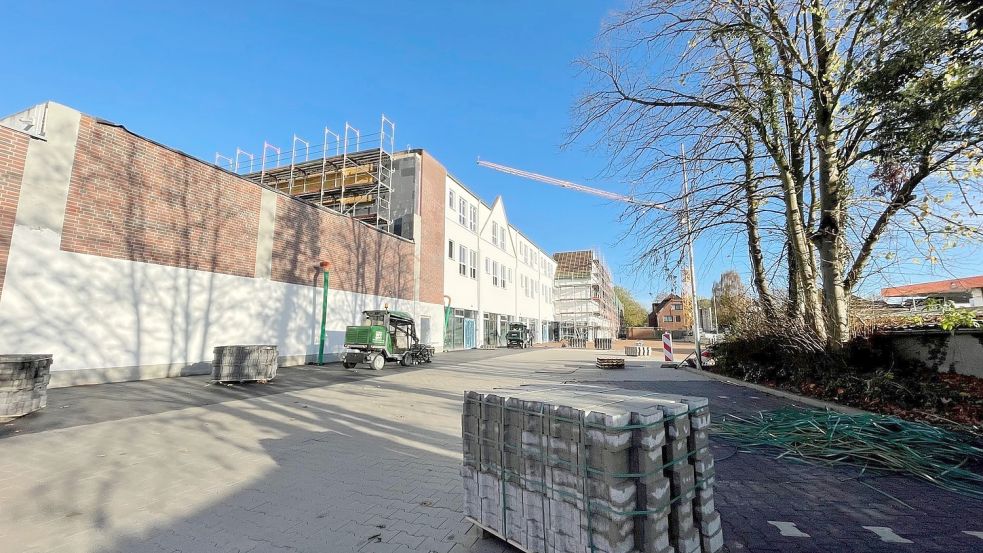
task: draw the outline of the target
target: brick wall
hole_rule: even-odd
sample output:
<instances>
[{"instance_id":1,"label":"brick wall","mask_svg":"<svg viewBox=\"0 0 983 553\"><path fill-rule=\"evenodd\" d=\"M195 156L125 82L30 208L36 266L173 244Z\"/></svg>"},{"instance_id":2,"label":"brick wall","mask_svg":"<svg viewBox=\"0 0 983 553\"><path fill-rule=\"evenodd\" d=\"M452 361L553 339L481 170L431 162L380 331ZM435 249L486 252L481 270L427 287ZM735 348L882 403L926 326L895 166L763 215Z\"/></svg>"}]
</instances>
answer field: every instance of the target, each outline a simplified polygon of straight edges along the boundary
<instances>
[{"instance_id":1,"label":"brick wall","mask_svg":"<svg viewBox=\"0 0 983 553\"><path fill-rule=\"evenodd\" d=\"M7 261L20 191L28 145L30 140L29 135L0 126L0 295L2 293Z\"/></svg>"},{"instance_id":2,"label":"brick wall","mask_svg":"<svg viewBox=\"0 0 983 553\"><path fill-rule=\"evenodd\" d=\"M331 262L330 285L331 289L413 300L413 243L381 232L347 217L315 208L279 194L277 200L272 262L272 280L298 284L320 285L318 264L322 261Z\"/></svg>"},{"instance_id":3,"label":"brick wall","mask_svg":"<svg viewBox=\"0 0 983 553\"><path fill-rule=\"evenodd\" d=\"M420 213L422 221L418 236L421 248L421 268L420 301L443 305L444 285L445 226L446 184L447 170L427 152L423 152L421 167Z\"/></svg>"},{"instance_id":4,"label":"brick wall","mask_svg":"<svg viewBox=\"0 0 983 553\"><path fill-rule=\"evenodd\" d=\"M259 187L199 161L132 134L120 127L100 123L88 116L82 116L66 209L61 248L67 251L198 270L245 276L254 276L261 192Z\"/></svg>"}]
</instances>

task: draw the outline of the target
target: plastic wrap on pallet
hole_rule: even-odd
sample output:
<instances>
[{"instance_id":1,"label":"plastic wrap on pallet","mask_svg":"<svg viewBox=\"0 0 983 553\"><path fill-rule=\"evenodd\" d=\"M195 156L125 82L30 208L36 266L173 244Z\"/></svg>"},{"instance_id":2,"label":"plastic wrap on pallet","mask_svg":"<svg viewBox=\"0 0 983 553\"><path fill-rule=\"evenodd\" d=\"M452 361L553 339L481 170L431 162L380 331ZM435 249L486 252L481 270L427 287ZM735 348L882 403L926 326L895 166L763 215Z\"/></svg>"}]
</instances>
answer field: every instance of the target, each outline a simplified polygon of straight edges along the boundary
<instances>
[{"instance_id":1,"label":"plastic wrap on pallet","mask_svg":"<svg viewBox=\"0 0 983 553\"><path fill-rule=\"evenodd\" d=\"M713 463L708 444L709 411L706 399L584 385L532 385L486 393L466 392L462 416L464 501L465 516L489 531L527 553L714 553L722 548L723 536L712 495Z\"/></svg>"},{"instance_id":2,"label":"plastic wrap on pallet","mask_svg":"<svg viewBox=\"0 0 983 553\"><path fill-rule=\"evenodd\" d=\"M277 345L235 345L233 346L215 346L212 368L212 379L218 381L268 381L275 378L278 364Z\"/></svg>"},{"instance_id":3,"label":"plastic wrap on pallet","mask_svg":"<svg viewBox=\"0 0 983 553\"><path fill-rule=\"evenodd\" d=\"M50 381L50 368L53 358L50 354L6 354L0 356L0 418L17 417L25 415L38 410L46 406L47 398L47 388Z\"/></svg>"}]
</instances>

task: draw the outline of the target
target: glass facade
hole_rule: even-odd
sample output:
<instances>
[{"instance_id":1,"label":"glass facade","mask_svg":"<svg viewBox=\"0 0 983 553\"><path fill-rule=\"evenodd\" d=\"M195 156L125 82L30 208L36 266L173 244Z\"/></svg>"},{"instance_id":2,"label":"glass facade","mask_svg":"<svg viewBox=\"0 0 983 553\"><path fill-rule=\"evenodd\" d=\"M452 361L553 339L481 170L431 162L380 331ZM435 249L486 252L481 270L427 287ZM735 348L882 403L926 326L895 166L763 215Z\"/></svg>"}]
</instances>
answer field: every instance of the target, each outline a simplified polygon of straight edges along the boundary
<instances>
[{"instance_id":1,"label":"glass facade","mask_svg":"<svg viewBox=\"0 0 983 553\"><path fill-rule=\"evenodd\" d=\"M446 326L444 344L446 350L453 350L468 349L476 347L476 312L471 310L451 309L450 314Z\"/></svg>"}]
</instances>

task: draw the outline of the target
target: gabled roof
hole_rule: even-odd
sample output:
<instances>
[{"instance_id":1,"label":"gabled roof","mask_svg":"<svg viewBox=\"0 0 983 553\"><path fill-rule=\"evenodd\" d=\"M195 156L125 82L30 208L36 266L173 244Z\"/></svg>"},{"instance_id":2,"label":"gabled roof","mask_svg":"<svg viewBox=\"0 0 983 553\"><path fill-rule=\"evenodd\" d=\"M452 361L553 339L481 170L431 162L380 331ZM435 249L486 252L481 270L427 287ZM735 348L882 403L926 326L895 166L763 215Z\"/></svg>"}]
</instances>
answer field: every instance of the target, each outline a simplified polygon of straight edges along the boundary
<instances>
[{"instance_id":1,"label":"gabled roof","mask_svg":"<svg viewBox=\"0 0 983 553\"><path fill-rule=\"evenodd\" d=\"M967 292L971 289L976 288L983 288L983 275L968 277L902 286L892 287L882 289L881 293L883 297L908 297L921 296L936 293L954 293Z\"/></svg>"},{"instance_id":2,"label":"gabled roof","mask_svg":"<svg viewBox=\"0 0 983 553\"><path fill-rule=\"evenodd\" d=\"M667 305L672 302L677 301L682 301L681 297L675 294L671 294L666 297L657 303L653 304L653 312L656 313L660 312Z\"/></svg>"}]
</instances>

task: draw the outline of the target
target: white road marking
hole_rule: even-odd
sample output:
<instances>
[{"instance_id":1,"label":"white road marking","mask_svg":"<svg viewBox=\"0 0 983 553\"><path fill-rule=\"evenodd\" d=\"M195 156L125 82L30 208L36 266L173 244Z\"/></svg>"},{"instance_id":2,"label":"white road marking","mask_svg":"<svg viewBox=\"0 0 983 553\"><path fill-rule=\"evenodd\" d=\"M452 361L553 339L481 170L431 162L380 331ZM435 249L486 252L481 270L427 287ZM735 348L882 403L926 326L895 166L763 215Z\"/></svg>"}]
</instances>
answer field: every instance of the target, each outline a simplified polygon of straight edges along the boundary
<instances>
[{"instance_id":1,"label":"white road marking","mask_svg":"<svg viewBox=\"0 0 983 553\"><path fill-rule=\"evenodd\" d=\"M767 521L767 523L776 527L782 536L808 538L812 536L799 530L794 522L778 521Z\"/></svg>"},{"instance_id":2,"label":"white road marking","mask_svg":"<svg viewBox=\"0 0 983 553\"><path fill-rule=\"evenodd\" d=\"M902 537L897 534L889 527L869 526L864 526L862 527L878 535L883 542L894 543L913 543L912 541Z\"/></svg>"},{"instance_id":3,"label":"white road marking","mask_svg":"<svg viewBox=\"0 0 983 553\"><path fill-rule=\"evenodd\" d=\"M963 531L963 533L976 537L982 540L983 540L983 531Z\"/></svg>"}]
</instances>

